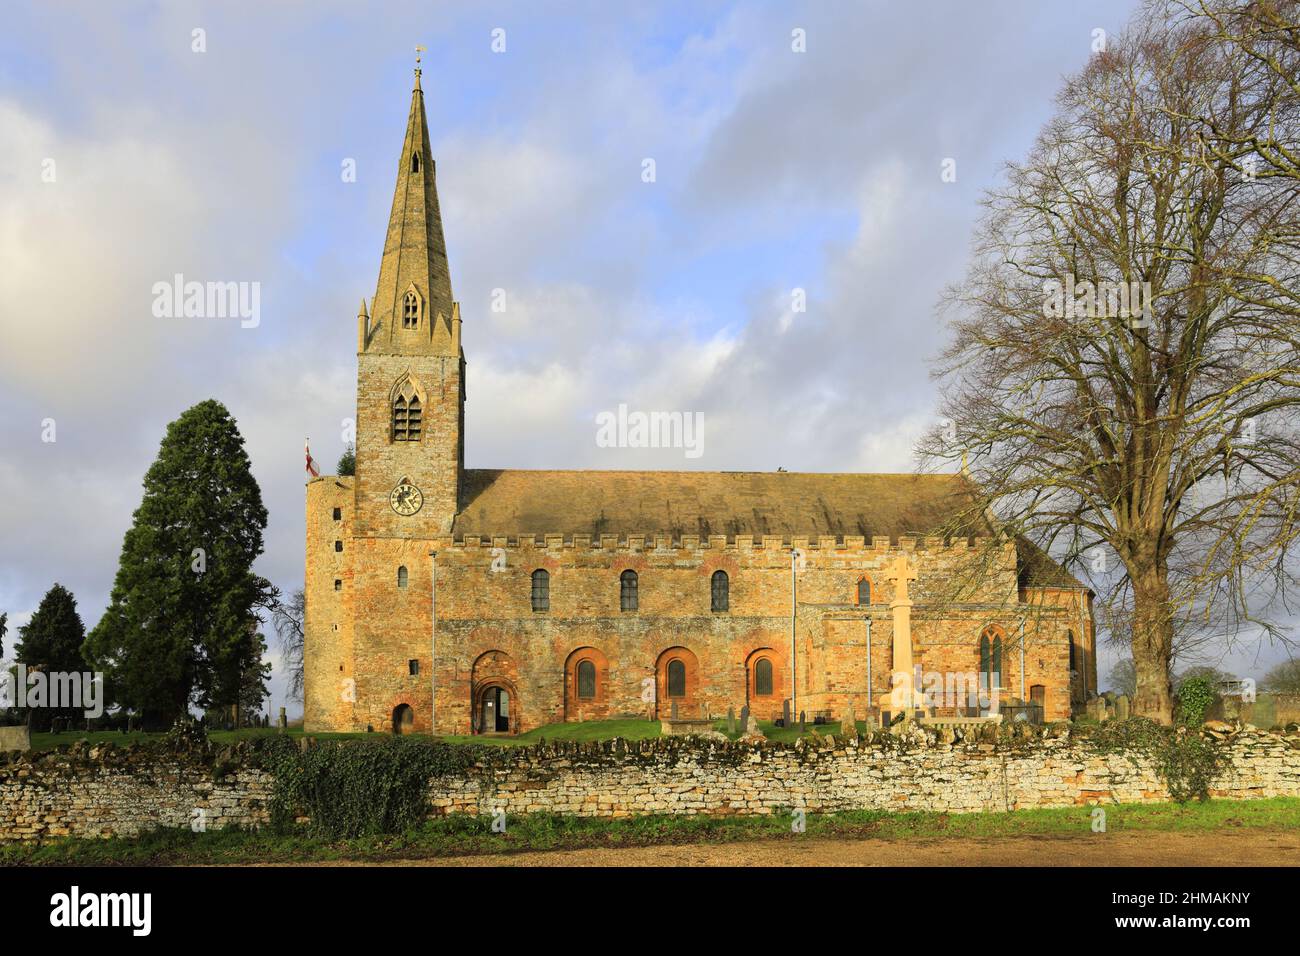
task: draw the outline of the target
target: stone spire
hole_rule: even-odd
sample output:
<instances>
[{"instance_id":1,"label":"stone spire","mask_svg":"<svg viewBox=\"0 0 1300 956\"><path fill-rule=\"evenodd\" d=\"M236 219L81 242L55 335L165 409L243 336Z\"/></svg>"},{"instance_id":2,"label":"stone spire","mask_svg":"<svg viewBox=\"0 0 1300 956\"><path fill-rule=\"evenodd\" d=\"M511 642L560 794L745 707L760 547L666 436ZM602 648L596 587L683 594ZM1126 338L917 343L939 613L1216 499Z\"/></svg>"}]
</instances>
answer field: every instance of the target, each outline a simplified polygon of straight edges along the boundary
<instances>
[{"instance_id":1,"label":"stone spire","mask_svg":"<svg viewBox=\"0 0 1300 956\"><path fill-rule=\"evenodd\" d=\"M417 65L408 121L397 173L397 179L370 322L371 335L368 349L403 354L459 354L458 332L439 206L426 116L420 82L420 70ZM418 302L418 319L408 317L407 292L414 292Z\"/></svg>"}]
</instances>

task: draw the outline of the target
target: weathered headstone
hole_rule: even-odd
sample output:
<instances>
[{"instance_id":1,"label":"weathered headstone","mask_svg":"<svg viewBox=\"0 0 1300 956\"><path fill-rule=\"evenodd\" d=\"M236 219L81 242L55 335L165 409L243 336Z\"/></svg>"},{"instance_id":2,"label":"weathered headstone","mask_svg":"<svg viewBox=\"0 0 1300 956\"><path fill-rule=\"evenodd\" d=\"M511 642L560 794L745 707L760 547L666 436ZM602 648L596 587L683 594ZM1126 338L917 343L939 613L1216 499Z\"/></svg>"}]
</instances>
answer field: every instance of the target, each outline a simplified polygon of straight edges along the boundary
<instances>
[{"instance_id":1,"label":"weathered headstone","mask_svg":"<svg viewBox=\"0 0 1300 956\"><path fill-rule=\"evenodd\" d=\"M734 707L729 706L727 719L728 733L734 735L736 731L736 717Z\"/></svg>"},{"instance_id":2,"label":"weathered headstone","mask_svg":"<svg viewBox=\"0 0 1300 956\"><path fill-rule=\"evenodd\" d=\"M790 701L787 699L783 701L783 727L788 728L792 726L791 719Z\"/></svg>"},{"instance_id":3,"label":"weathered headstone","mask_svg":"<svg viewBox=\"0 0 1300 956\"><path fill-rule=\"evenodd\" d=\"M806 734L806 711L800 711L799 720L799 731L801 735Z\"/></svg>"},{"instance_id":4,"label":"weathered headstone","mask_svg":"<svg viewBox=\"0 0 1300 956\"><path fill-rule=\"evenodd\" d=\"M752 714L748 714L746 709L745 729L741 739L760 739L765 736L760 729L756 719Z\"/></svg>"},{"instance_id":5,"label":"weathered headstone","mask_svg":"<svg viewBox=\"0 0 1300 956\"><path fill-rule=\"evenodd\" d=\"M1115 715L1118 720L1127 720L1130 716L1130 698L1126 695L1119 695L1115 701Z\"/></svg>"},{"instance_id":6,"label":"weathered headstone","mask_svg":"<svg viewBox=\"0 0 1300 956\"><path fill-rule=\"evenodd\" d=\"M286 707L279 707L279 716L278 723L280 731L283 731L287 729L287 724Z\"/></svg>"},{"instance_id":7,"label":"weathered headstone","mask_svg":"<svg viewBox=\"0 0 1300 956\"><path fill-rule=\"evenodd\" d=\"M854 703L851 697L848 703L846 712L842 720L841 731L845 736L856 736L857 732L856 720Z\"/></svg>"}]
</instances>

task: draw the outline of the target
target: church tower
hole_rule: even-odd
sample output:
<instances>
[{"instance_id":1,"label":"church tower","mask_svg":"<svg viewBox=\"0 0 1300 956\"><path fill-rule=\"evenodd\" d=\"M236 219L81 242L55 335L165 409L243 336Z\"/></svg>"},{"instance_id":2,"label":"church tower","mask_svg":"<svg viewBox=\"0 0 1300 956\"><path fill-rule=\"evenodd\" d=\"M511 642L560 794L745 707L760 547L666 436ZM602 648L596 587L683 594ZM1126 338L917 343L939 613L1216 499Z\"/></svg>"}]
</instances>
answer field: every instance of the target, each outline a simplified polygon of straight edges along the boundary
<instances>
[{"instance_id":1,"label":"church tower","mask_svg":"<svg viewBox=\"0 0 1300 956\"><path fill-rule=\"evenodd\" d=\"M363 299L358 317L358 365L355 504L356 532L362 535L423 537L450 530L458 508L463 459L464 364L459 307L453 298L418 66L375 295L368 312Z\"/></svg>"}]
</instances>

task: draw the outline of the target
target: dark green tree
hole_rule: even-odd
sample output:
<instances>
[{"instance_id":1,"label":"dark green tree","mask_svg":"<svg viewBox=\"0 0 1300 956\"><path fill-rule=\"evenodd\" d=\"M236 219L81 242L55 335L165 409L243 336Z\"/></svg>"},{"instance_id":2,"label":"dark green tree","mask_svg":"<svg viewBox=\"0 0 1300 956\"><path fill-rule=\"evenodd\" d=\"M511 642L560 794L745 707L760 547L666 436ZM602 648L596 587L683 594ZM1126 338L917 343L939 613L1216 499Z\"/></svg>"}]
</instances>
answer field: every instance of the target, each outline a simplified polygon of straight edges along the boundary
<instances>
[{"instance_id":1,"label":"dark green tree","mask_svg":"<svg viewBox=\"0 0 1300 956\"><path fill-rule=\"evenodd\" d=\"M85 656L106 672L119 703L140 714L145 727L166 727L185 714L191 703L209 710L237 703L245 669L260 665L260 652L250 635L255 633L258 609L267 603L271 585L251 570L262 549L267 513L236 423L222 404L209 399L194 406L169 425L156 460L145 475L143 499L126 534L108 609L86 642Z\"/></svg>"},{"instance_id":2,"label":"dark green tree","mask_svg":"<svg viewBox=\"0 0 1300 956\"><path fill-rule=\"evenodd\" d=\"M19 629L19 641L15 648L16 659L25 666L28 672L40 670L48 674L59 672L79 674L89 669L82 655L82 646L86 637L85 627L77 610L75 598L70 591L56 582L47 592L28 623ZM55 717L77 718L86 708L62 708L40 707L31 709L30 724L34 730L47 731Z\"/></svg>"},{"instance_id":3,"label":"dark green tree","mask_svg":"<svg viewBox=\"0 0 1300 956\"><path fill-rule=\"evenodd\" d=\"M355 453L355 446L351 443L349 443L342 454L337 464L337 474L340 476L354 476L356 460Z\"/></svg>"}]
</instances>

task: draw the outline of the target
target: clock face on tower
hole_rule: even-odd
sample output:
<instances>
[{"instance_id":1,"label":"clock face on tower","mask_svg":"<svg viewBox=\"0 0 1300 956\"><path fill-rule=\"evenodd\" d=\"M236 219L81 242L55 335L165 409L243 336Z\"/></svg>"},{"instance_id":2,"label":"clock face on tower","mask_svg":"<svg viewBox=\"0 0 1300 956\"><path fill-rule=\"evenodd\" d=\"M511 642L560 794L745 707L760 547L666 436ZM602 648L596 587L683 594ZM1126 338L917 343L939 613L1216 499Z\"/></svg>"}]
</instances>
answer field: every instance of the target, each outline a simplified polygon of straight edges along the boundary
<instances>
[{"instance_id":1,"label":"clock face on tower","mask_svg":"<svg viewBox=\"0 0 1300 956\"><path fill-rule=\"evenodd\" d=\"M412 516L421 509L423 501L422 494L419 489L404 479L393 489L390 495L390 505L397 514L404 516Z\"/></svg>"}]
</instances>

